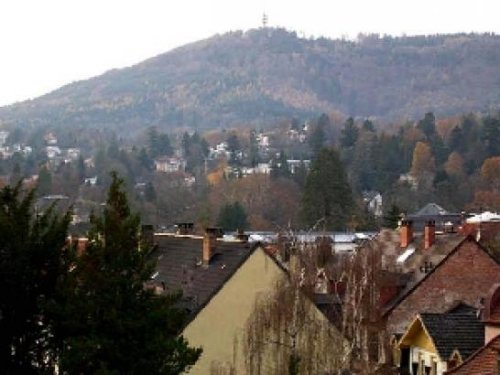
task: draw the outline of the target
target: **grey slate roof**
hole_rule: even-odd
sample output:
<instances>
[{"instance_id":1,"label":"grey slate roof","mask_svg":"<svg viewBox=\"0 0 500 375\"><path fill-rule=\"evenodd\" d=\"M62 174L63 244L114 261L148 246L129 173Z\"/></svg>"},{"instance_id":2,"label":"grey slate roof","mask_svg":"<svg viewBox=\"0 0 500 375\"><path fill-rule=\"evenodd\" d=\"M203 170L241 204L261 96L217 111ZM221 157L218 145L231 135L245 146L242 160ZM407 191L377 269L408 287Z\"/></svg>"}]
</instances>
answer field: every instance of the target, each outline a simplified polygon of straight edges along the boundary
<instances>
[{"instance_id":1,"label":"grey slate roof","mask_svg":"<svg viewBox=\"0 0 500 375\"><path fill-rule=\"evenodd\" d=\"M449 213L443 208L435 203L429 203L412 215L417 216L430 216L445 215Z\"/></svg>"},{"instance_id":2,"label":"grey slate roof","mask_svg":"<svg viewBox=\"0 0 500 375\"><path fill-rule=\"evenodd\" d=\"M478 318L475 313L448 313L444 314L430 313L421 313L420 317L429 334L432 338L438 352L442 360L447 360L454 350L458 350L464 361L467 358L484 344L484 325Z\"/></svg>"},{"instance_id":3,"label":"grey slate roof","mask_svg":"<svg viewBox=\"0 0 500 375\"><path fill-rule=\"evenodd\" d=\"M182 291L183 295L181 307L187 310L191 321L197 314L223 286L244 262L259 244L251 244L240 242L229 242L217 241L217 245L208 267L202 265L202 238L190 236L156 235L155 240L157 246L152 255L157 258L156 276L154 280L156 284L164 285L166 293Z\"/></svg>"}]
</instances>

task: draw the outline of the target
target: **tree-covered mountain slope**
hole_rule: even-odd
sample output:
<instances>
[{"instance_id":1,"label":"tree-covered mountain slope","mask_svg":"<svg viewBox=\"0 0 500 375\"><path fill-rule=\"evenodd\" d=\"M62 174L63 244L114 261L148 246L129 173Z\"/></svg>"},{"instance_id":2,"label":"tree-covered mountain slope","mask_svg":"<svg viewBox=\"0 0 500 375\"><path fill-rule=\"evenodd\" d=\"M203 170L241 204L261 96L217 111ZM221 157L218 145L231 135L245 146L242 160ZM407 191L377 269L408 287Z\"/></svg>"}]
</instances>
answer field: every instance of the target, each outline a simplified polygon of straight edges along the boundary
<instances>
[{"instance_id":1,"label":"tree-covered mountain slope","mask_svg":"<svg viewBox=\"0 0 500 375\"><path fill-rule=\"evenodd\" d=\"M70 84L36 99L0 108L0 122L31 125L70 126L106 126L117 129L130 130L156 125L162 128L172 128L185 125L203 128L269 123L283 116L306 116L323 112L337 111L354 116L371 116L389 121L421 117L427 110L443 116L472 111L483 111L500 108L500 36L485 34L467 34L409 37L390 37L364 36L355 41L300 38L294 33L279 29L260 29L246 32L234 32L217 36L181 47L128 68L113 70L95 78Z\"/></svg>"}]
</instances>

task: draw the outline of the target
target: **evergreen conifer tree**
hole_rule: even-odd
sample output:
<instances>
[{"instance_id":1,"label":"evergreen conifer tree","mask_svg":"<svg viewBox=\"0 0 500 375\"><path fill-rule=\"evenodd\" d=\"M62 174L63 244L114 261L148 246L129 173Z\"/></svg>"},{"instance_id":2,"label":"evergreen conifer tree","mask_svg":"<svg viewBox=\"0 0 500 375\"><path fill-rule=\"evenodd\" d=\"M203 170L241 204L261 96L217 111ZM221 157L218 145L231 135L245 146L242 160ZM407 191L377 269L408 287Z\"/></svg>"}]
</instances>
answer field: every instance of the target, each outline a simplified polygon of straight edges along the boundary
<instances>
[{"instance_id":1,"label":"evergreen conifer tree","mask_svg":"<svg viewBox=\"0 0 500 375\"><path fill-rule=\"evenodd\" d=\"M324 148L319 153L317 157L313 162L306 180L302 202L302 213L305 224L311 226L315 225L324 219L324 228L331 229L344 229L352 211L354 205L351 188L348 183L346 174L338 153L336 150L329 148Z\"/></svg>"},{"instance_id":2,"label":"evergreen conifer tree","mask_svg":"<svg viewBox=\"0 0 500 375\"><path fill-rule=\"evenodd\" d=\"M144 286L151 278L155 266L148 256L148 249L140 245L139 228L139 217L131 213L123 187L123 181L112 173L112 181L103 215L92 217L88 245L84 253L77 259L71 282L67 283L68 299L62 313L64 318L56 328L56 334L62 338L64 344L60 359L60 368L63 373L78 374L177 374L183 372L198 359L202 349L190 348L184 338L178 335L184 321L184 314L174 306L180 295L159 296Z\"/></svg>"},{"instance_id":3,"label":"evergreen conifer tree","mask_svg":"<svg viewBox=\"0 0 500 375\"><path fill-rule=\"evenodd\" d=\"M53 324L52 317L47 308L57 300L58 280L67 273L68 266L64 250L70 218L69 214L62 217L57 216L52 207L38 214L35 208L35 191L24 194L21 190L21 183L14 187L7 186L0 190L0 372L7 374L36 374L53 373L56 358L55 341L50 328Z\"/></svg>"}]
</instances>

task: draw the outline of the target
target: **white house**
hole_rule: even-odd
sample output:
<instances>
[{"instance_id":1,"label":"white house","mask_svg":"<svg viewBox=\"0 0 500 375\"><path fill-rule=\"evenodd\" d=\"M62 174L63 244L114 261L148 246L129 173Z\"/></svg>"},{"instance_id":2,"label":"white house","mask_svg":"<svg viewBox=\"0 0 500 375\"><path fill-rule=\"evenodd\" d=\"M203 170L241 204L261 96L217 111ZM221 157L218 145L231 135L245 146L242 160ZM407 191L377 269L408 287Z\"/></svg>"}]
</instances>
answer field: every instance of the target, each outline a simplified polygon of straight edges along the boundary
<instances>
[{"instance_id":1,"label":"white house","mask_svg":"<svg viewBox=\"0 0 500 375\"><path fill-rule=\"evenodd\" d=\"M182 158L176 157L170 157L164 156L158 158L154 160L155 166L155 170L159 172L164 172L168 173L181 171L184 172L186 165L186 160Z\"/></svg>"}]
</instances>

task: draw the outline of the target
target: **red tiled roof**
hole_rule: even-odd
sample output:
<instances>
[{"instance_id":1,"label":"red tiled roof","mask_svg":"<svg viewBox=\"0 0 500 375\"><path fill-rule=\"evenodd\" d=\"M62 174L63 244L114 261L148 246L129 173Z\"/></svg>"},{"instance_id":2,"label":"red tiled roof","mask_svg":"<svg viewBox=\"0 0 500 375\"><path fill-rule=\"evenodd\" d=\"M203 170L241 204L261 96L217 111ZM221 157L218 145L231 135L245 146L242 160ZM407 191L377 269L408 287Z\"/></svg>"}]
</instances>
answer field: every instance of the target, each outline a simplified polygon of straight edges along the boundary
<instances>
[{"instance_id":1,"label":"red tiled roof","mask_svg":"<svg viewBox=\"0 0 500 375\"><path fill-rule=\"evenodd\" d=\"M498 335L489 342L474 353L466 360L462 364L455 368L446 372L446 375L452 374L459 375L493 375L498 373L498 365L500 358L500 335Z\"/></svg>"}]
</instances>

